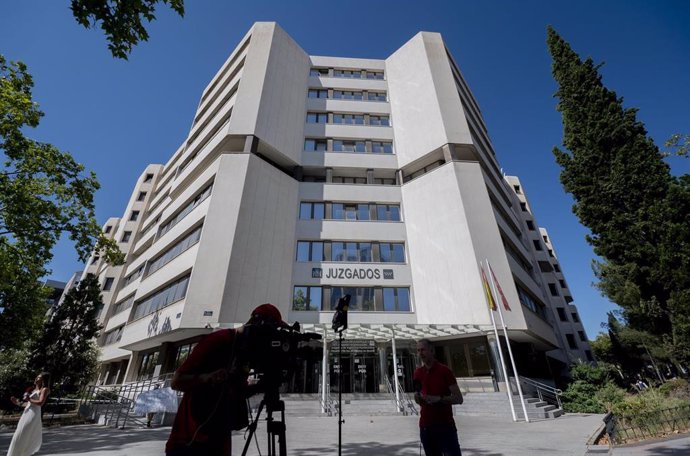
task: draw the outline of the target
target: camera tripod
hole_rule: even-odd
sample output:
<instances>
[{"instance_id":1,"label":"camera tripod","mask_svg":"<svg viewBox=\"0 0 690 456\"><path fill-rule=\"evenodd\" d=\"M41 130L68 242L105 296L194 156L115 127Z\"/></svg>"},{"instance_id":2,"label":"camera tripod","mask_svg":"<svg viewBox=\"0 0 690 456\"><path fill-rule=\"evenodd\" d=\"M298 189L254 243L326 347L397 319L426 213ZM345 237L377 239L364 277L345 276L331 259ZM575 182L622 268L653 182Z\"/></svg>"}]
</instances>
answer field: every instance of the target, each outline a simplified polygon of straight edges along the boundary
<instances>
[{"instance_id":1,"label":"camera tripod","mask_svg":"<svg viewBox=\"0 0 690 456\"><path fill-rule=\"evenodd\" d=\"M245 443L242 456L246 456L248 448L256 431L262 410L266 408L268 456L287 456L286 437L285 410L284 400L280 400L278 394L270 395L270 397L267 392L261 402L254 421L249 424L249 435ZM273 416L273 412L281 412L280 420L276 420ZM278 441L278 453L276 453L276 437Z\"/></svg>"}]
</instances>

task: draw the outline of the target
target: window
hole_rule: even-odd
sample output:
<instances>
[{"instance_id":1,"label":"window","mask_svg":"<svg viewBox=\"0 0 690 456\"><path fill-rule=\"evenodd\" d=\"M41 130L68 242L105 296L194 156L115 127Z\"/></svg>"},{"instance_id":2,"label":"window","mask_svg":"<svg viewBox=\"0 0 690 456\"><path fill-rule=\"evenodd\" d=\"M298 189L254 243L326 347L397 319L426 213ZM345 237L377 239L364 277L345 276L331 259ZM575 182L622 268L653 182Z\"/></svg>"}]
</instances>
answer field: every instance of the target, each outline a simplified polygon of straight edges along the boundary
<instances>
[{"instance_id":1,"label":"window","mask_svg":"<svg viewBox=\"0 0 690 456\"><path fill-rule=\"evenodd\" d=\"M213 184L210 184L199 193L171 219L159 228L158 238L162 237L166 233L174 226L191 212L205 200L211 193Z\"/></svg>"},{"instance_id":2,"label":"window","mask_svg":"<svg viewBox=\"0 0 690 456\"><path fill-rule=\"evenodd\" d=\"M323 123L323 124L327 123L328 117L329 116L325 113L317 113L311 112L307 114L306 122L311 124L318 123Z\"/></svg>"},{"instance_id":3,"label":"window","mask_svg":"<svg viewBox=\"0 0 690 456\"><path fill-rule=\"evenodd\" d=\"M377 210L377 220L382 221L401 221L400 212L400 205L395 205L377 204L376 208Z\"/></svg>"},{"instance_id":4,"label":"window","mask_svg":"<svg viewBox=\"0 0 690 456\"><path fill-rule=\"evenodd\" d=\"M573 334L567 333L566 336L567 341L569 346L569 348L574 350L578 348L576 341Z\"/></svg>"},{"instance_id":5,"label":"window","mask_svg":"<svg viewBox=\"0 0 690 456\"><path fill-rule=\"evenodd\" d=\"M318 311L322 310L322 287L295 286L293 292L293 305L292 309L298 311Z\"/></svg>"},{"instance_id":6,"label":"window","mask_svg":"<svg viewBox=\"0 0 690 456\"><path fill-rule=\"evenodd\" d=\"M325 203L314 203L304 202L300 204L300 213L299 218L302 220L323 220L325 215Z\"/></svg>"},{"instance_id":7,"label":"window","mask_svg":"<svg viewBox=\"0 0 690 456\"><path fill-rule=\"evenodd\" d=\"M403 243L379 243L380 255L380 261L386 263L405 263L405 252Z\"/></svg>"},{"instance_id":8,"label":"window","mask_svg":"<svg viewBox=\"0 0 690 456\"><path fill-rule=\"evenodd\" d=\"M144 269L144 265L142 265L133 272L124 278L122 286L123 288L127 286L135 280L142 275Z\"/></svg>"},{"instance_id":9,"label":"window","mask_svg":"<svg viewBox=\"0 0 690 456\"><path fill-rule=\"evenodd\" d=\"M571 312L572 318L575 323L579 323L580 321L579 317L577 313L578 312Z\"/></svg>"},{"instance_id":10,"label":"window","mask_svg":"<svg viewBox=\"0 0 690 456\"><path fill-rule=\"evenodd\" d=\"M312 68L310 71L310 76L328 76L330 71L326 68Z\"/></svg>"},{"instance_id":11,"label":"window","mask_svg":"<svg viewBox=\"0 0 690 456\"><path fill-rule=\"evenodd\" d=\"M125 299L121 301L114 306L113 315L117 314L125 310L129 309L132 305L134 301L134 294L132 294L132 295Z\"/></svg>"},{"instance_id":12,"label":"window","mask_svg":"<svg viewBox=\"0 0 690 456\"><path fill-rule=\"evenodd\" d=\"M594 360L594 358L592 354L591 350L585 350L585 354L588 361L593 362Z\"/></svg>"},{"instance_id":13,"label":"window","mask_svg":"<svg viewBox=\"0 0 690 456\"><path fill-rule=\"evenodd\" d=\"M310 89L308 92L308 98L321 98L325 99L328 98L328 90L316 89Z\"/></svg>"},{"instance_id":14,"label":"window","mask_svg":"<svg viewBox=\"0 0 690 456\"><path fill-rule=\"evenodd\" d=\"M526 212L527 210L527 204L524 202L520 202L520 207L523 212Z\"/></svg>"},{"instance_id":15,"label":"window","mask_svg":"<svg viewBox=\"0 0 690 456\"><path fill-rule=\"evenodd\" d=\"M379 92L368 92L367 95L367 100L372 101L383 101L383 102L387 101L386 94L387 93Z\"/></svg>"},{"instance_id":16,"label":"window","mask_svg":"<svg viewBox=\"0 0 690 456\"><path fill-rule=\"evenodd\" d=\"M552 297L553 296L559 296L558 291L556 287L555 283L549 283L548 286Z\"/></svg>"},{"instance_id":17,"label":"window","mask_svg":"<svg viewBox=\"0 0 690 456\"><path fill-rule=\"evenodd\" d=\"M535 239L534 241L533 239L533 243L535 250L539 251L543 251L542 246L540 241Z\"/></svg>"},{"instance_id":18,"label":"window","mask_svg":"<svg viewBox=\"0 0 690 456\"><path fill-rule=\"evenodd\" d=\"M364 116L361 114L346 114L335 113L333 116L333 123L336 124L359 125L364 125Z\"/></svg>"},{"instance_id":19,"label":"window","mask_svg":"<svg viewBox=\"0 0 690 456\"><path fill-rule=\"evenodd\" d=\"M578 331L578 334L581 341L586 342L587 340L586 336L584 332L585 331Z\"/></svg>"},{"instance_id":20,"label":"window","mask_svg":"<svg viewBox=\"0 0 690 456\"><path fill-rule=\"evenodd\" d=\"M377 142L375 141L371 143L372 145L372 153L377 153L392 154L393 152L393 147L391 142Z\"/></svg>"},{"instance_id":21,"label":"window","mask_svg":"<svg viewBox=\"0 0 690 456\"><path fill-rule=\"evenodd\" d=\"M196 342L192 343L181 345L176 349L175 362L175 370L181 366L187 358L196 345Z\"/></svg>"},{"instance_id":22,"label":"window","mask_svg":"<svg viewBox=\"0 0 690 456\"><path fill-rule=\"evenodd\" d=\"M564 308L558 307L557 306L557 311L560 321L567 322L568 320L566 313Z\"/></svg>"},{"instance_id":23,"label":"window","mask_svg":"<svg viewBox=\"0 0 690 456\"><path fill-rule=\"evenodd\" d=\"M138 193L137 201L139 201L140 202L145 200L147 193L148 192L142 191Z\"/></svg>"},{"instance_id":24,"label":"window","mask_svg":"<svg viewBox=\"0 0 690 456\"><path fill-rule=\"evenodd\" d=\"M333 99L356 100L363 100L363 92L357 91L352 91L334 90L333 93Z\"/></svg>"},{"instance_id":25,"label":"window","mask_svg":"<svg viewBox=\"0 0 690 456\"><path fill-rule=\"evenodd\" d=\"M383 295L384 311L410 311L409 294L409 289L405 288L383 288Z\"/></svg>"},{"instance_id":26,"label":"window","mask_svg":"<svg viewBox=\"0 0 690 456\"><path fill-rule=\"evenodd\" d=\"M514 190L516 194L521 194L521 190L520 185L513 185Z\"/></svg>"},{"instance_id":27,"label":"window","mask_svg":"<svg viewBox=\"0 0 690 456\"><path fill-rule=\"evenodd\" d=\"M333 140L333 151L338 152L352 152L365 153L365 141L355 141L337 140Z\"/></svg>"},{"instance_id":28,"label":"window","mask_svg":"<svg viewBox=\"0 0 690 456\"><path fill-rule=\"evenodd\" d=\"M559 264L557 264L557 263L553 265L555 271L560 273L561 271Z\"/></svg>"},{"instance_id":29,"label":"window","mask_svg":"<svg viewBox=\"0 0 690 456\"><path fill-rule=\"evenodd\" d=\"M136 304L133 319L139 319L184 298L186 294L188 282L190 276L187 275L142 300Z\"/></svg>"},{"instance_id":30,"label":"window","mask_svg":"<svg viewBox=\"0 0 690 456\"><path fill-rule=\"evenodd\" d=\"M369 125L376 126L390 126L390 118L387 116L370 116L369 119Z\"/></svg>"},{"instance_id":31,"label":"window","mask_svg":"<svg viewBox=\"0 0 690 456\"><path fill-rule=\"evenodd\" d=\"M132 211L130 216L129 221L137 221L138 217L139 217L140 211Z\"/></svg>"},{"instance_id":32,"label":"window","mask_svg":"<svg viewBox=\"0 0 690 456\"><path fill-rule=\"evenodd\" d=\"M109 225L105 227L105 234L107 234L111 232L112 228L113 227Z\"/></svg>"},{"instance_id":33,"label":"window","mask_svg":"<svg viewBox=\"0 0 690 456\"><path fill-rule=\"evenodd\" d=\"M527 220L526 223L529 230L535 230L534 222L531 220Z\"/></svg>"},{"instance_id":34,"label":"window","mask_svg":"<svg viewBox=\"0 0 690 456\"><path fill-rule=\"evenodd\" d=\"M151 173L147 173L144 180L144 183L148 183L152 181L154 176L155 175Z\"/></svg>"},{"instance_id":35,"label":"window","mask_svg":"<svg viewBox=\"0 0 690 456\"><path fill-rule=\"evenodd\" d=\"M304 149L306 151L327 151L327 139L306 139Z\"/></svg>"},{"instance_id":36,"label":"window","mask_svg":"<svg viewBox=\"0 0 690 456\"><path fill-rule=\"evenodd\" d=\"M198 242L200 238L202 227L200 226L187 235L149 263L146 273L146 276L152 274L167 264L175 258Z\"/></svg>"},{"instance_id":37,"label":"window","mask_svg":"<svg viewBox=\"0 0 690 456\"><path fill-rule=\"evenodd\" d=\"M567 288L565 281L563 279L559 279L559 283L562 289L563 287L563 289Z\"/></svg>"},{"instance_id":38,"label":"window","mask_svg":"<svg viewBox=\"0 0 690 456\"><path fill-rule=\"evenodd\" d=\"M544 306L539 303L526 291L520 286L516 282L516 287L518 292L518 296L521 304L536 313L542 319L546 320L546 316Z\"/></svg>"},{"instance_id":39,"label":"window","mask_svg":"<svg viewBox=\"0 0 690 456\"><path fill-rule=\"evenodd\" d=\"M372 79L383 80L384 78L384 74L383 72L371 71L366 71L366 78L368 79Z\"/></svg>"},{"instance_id":40,"label":"window","mask_svg":"<svg viewBox=\"0 0 690 456\"><path fill-rule=\"evenodd\" d=\"M153 377L155 370L156 365L158 365L159 352L157 351L141 355L137 378L137 380L145 380Z\"/></svg>"},{"instance_id":41,"label":"window","mask_svg":"<svg viewBox=\"0 0 690 456\"><path fill-rule=\"evenodd\" d=\"M125 231L122 236L121 241L122 243L126 243L130 240L132 232L130 231Z\"/></svg>"},{"instance_id":42,"label":"window","mask_svg":"<svg viewBox=\"0 0 690 456\"><path fill-rule=\"evenodd\" d=\"M105 338L103 343L103 346L112 344L120 341L123 333L124 325L105 333Z\"/></svg>"},{"instance_id":43,"label":"window","mask_svg":"<svg viewBox=\"0 0 690 456\"><path fill-rule=\"evenodd\" d=\"M331 261L338 262L372 262L372 244L369 242L341 242L336 241L330 242L331 250Z\"/></svg>"},{"instance_id":44,"label":"window","mask_svg":"<svg viewBox=\"0 0 690 456\"><path fill-rule=\"evenodd\" d=\"M542 235L542 237L545 243L548 244L549 242L548 237L546 235Z\"/></svg>"},{"instance_id":45,"label":"window","mask_svg":"<svg viewBox=\"0 0 690 456\"><path fill-rule=\"evenodd\" d=\"M299 241L297 244L297 262L309 262L311 261L316 262L324 261L324 243L320 241L308 242L310 241Z\"/></svg>"},{"instance_id":46,"label":"window","mask_svg":"<svg viewBox=\"0 0 690 456\"><path fill-rule=\"evenodd\" d=\"M548 249L548 253L550 257L555 258L554 254L552 249Z\"/></svg>"},{"instance_id":47,"label":"window","mask_svg":"<svg viewBox=\"0 0 690 456\"><path fill-rule=\"evenodd\" d=\"M362 77L361 71L359 70L343 70L335 69L333 75L334 73L334 77L348 78L352 78L359 79Z\"/></svg>"},{"instance_id":48,"label":"window","mask_svg":"<svg viewBox=\"0 0 690 456\"><path fill-rule=\"evenodd\" d=\"M107 277L105 280L103 287L103 291L107 291L111 290L114 280L114 278L112 277Z\"/></svg>"}]
</instances>

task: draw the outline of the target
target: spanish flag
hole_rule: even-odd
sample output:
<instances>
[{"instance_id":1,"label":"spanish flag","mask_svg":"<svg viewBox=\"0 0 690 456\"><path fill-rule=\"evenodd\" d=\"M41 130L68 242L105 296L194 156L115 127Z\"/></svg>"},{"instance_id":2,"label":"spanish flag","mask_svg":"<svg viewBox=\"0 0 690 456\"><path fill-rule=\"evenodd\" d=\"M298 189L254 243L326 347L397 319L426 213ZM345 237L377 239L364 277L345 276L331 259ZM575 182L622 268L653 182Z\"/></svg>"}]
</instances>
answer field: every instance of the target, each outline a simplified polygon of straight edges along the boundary
<instances>
[{"instance_id":1,"label":"spanish flag","mask_svg":"<svg viewBox=\"0 0 690 456\"><path fill-rule=\"evenodd\" d=\"M497 307L495 301L491 292L491 289L486 275L482 266L480 265L481 274L482 278L482 282L485 290L487 300L490 310L495 311L497 310Z\"/></svg>"},{"instance_id":2,"label":"spanish flag","mask_svg":"<svg viewBox=\"0 0 690 456\"><path fill-rule=\"evenodd\" d=\"M488 267L492 276L492 278L497 290L500 295L502 303L506 311L510 311L512 310L509 305L508 301L504 294L500 285L490 265L488 263Z\"/></svg>"}]
</instances>

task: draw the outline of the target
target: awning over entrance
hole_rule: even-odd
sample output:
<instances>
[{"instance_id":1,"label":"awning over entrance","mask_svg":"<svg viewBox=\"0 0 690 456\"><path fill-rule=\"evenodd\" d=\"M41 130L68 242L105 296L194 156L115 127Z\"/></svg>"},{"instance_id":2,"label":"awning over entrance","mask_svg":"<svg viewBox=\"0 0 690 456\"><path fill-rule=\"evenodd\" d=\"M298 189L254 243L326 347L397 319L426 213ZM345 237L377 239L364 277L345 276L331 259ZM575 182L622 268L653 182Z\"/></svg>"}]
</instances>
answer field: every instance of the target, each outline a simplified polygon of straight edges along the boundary
<instances>
[{"instance_id":1,"label":"awning over entrance","mask_svg":"<svg viewBox=\"0 0 690 456\"><path fill-rule=\"evenodd\" d=\"M478 325L446 325L432 324L428 325L420 324L354 324L348 326L344 333L344 337L351 339L372 339L378 341L389 341L393 339L413 339L447 337L453 337L465 335L481 335L493 329L489 326L485 327ZM333 331L330 324L314 324L308 323L300 325L302 332L313 332L325 336L327 342L338 338L338 334Z\"/></svg>"}]
</instances>

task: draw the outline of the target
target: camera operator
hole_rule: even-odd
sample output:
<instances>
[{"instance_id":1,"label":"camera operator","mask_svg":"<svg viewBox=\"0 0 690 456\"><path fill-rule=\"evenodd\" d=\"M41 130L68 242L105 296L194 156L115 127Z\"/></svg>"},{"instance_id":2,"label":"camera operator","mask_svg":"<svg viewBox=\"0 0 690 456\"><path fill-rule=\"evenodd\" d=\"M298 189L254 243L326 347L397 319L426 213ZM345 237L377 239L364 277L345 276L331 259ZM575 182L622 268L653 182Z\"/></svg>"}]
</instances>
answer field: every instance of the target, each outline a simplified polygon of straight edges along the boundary
<instances>
[{"instance_id":1,"label":"camera operator","mask_svg":"<svg viewBox=\"0 0 690 456\"><path fill-rule=\"evenodd\" d=\"M184 393L166 447L166 456L219 455L227 456L231 454L231 430L238 430L248 426L246 398L253 394L247 383L248 371L247 365L237 361L242 351L247 349L242 338L251 326L267 325L276 328L287 327L278 309L271 304L263 304L254 309L248 322L240 328L219 330L210 334L200 341L182 365L176 370L170 387Z\"/></svg>"}]
</instances>

